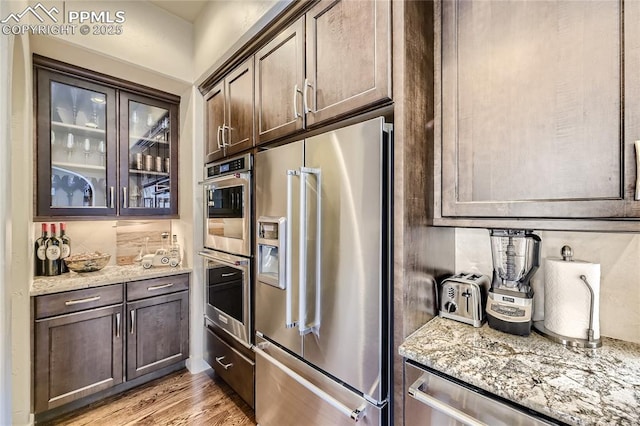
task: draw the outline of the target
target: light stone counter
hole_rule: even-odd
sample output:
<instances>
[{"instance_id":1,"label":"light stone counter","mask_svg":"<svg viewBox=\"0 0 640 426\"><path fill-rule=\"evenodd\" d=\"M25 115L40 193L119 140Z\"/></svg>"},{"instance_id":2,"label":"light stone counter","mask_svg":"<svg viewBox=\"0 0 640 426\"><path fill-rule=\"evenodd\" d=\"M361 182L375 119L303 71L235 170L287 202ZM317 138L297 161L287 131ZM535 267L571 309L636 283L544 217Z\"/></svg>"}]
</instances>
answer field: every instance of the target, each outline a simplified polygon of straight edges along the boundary
<instances>
[{"instance_id":1,"label":"light stone counter","mask_svg":"<svg viewBox=\"0 0 640 426\"><path fill-rule=\"evenodd\" d=\"M528 337L515 336L494 330L485 325L479 328L442 318L436 317L407 338L399 349L400 355L494 394L566 423L574 425L640 425L640 345L603 337L603 346L597 349L566 348L534 332Z\"/></svg>"},{"instance_id":2,"label":"light stone counter","mask_svg":"<svg viewBox=\"0 0 640 426\"><path fill-rule=\"evenodd\" d=\"M129 265L127 266L107 266L100 271L80 273L70 272L57 276L49 277L36 277L33 282L30 289L30 296L35 296L106 285L151 278L156 278L192 272L193 269L179 266L175 268L167 267L153 267L149 269L145 269L140 265Z\"/></svg>"}]
</instances>

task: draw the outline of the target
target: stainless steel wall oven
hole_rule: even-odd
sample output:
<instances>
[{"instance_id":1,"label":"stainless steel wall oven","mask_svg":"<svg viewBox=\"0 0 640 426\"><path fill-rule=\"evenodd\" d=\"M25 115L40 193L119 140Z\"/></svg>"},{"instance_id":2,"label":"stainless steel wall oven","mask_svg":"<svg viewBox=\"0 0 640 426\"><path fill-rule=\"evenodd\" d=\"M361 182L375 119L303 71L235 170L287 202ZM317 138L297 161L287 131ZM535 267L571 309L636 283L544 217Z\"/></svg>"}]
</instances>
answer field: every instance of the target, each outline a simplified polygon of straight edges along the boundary
<instances>
[{"instance_id":1,"label":"stainless steel wall oven","mask_svg":"<svg viewBox=\"0 0 640 426\"><path fill-rule=\"evenodd\" d=\"M220 162L208 164L205 168L204 195L204 247L210 249L248 257L251 256L251 178L252 158L250 154Z\"/></svg>"},{"instance_id":2,"label":"stainless steel wall oven","mask_svg":"<svg viewBox=\"0 0 640 426\"><path fill-rule=\"evenodd\" d=\"M238 339L246 346L251 346L251 336L250 332L251 318L250 304L251 300L250 293L250 264L249 259L221 252L206 250L199 253L204 257L205 265L205 316L216 325Z\"/></svg>"}]
</instances>

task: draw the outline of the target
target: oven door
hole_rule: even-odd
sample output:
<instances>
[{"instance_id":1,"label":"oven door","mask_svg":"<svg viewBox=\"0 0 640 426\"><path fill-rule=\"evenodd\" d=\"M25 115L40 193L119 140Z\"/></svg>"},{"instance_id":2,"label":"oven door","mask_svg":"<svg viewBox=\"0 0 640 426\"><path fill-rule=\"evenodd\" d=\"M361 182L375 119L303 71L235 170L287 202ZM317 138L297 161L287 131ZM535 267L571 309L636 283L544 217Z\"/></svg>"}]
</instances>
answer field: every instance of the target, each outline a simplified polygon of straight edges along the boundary
<instances>
[{"instance_id":1,"label":"oven door","mask_svg":"<svg viewBox=\"0 0 640 426\"><path fill-rule=\"evenodd\" d=\"M204 183L204 229L205 233L204 240L204 247L212 249L245 256L251 256L251 246L250 223L251 177L249 173L238 173L209 180Z\"/></svg>"},{"instance_id":2,"label":"oven door","mask_svg":"<svg viewBox=\"0 0 640 426\"><path fill-rule=\"evenodd\" d=\"M207 251L199 252L204 257L205 267L205 316L219 327L223 329L239 340L244 345L250 348L251 340L250 326L251 322L250 301L250 265L248 259L219 252Z\"/></svg>"}]
</instances>

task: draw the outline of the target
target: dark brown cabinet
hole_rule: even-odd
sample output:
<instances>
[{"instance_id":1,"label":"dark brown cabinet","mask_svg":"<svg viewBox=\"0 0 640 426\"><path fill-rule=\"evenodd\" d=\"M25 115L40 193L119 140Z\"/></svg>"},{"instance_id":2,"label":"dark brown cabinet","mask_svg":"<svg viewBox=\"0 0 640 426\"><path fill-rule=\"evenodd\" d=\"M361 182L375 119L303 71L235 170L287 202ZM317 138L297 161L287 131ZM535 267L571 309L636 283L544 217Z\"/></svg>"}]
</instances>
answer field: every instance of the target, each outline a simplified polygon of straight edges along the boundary
<instances>
[{"instance_id":1,"label":"dark brown cabinet","mask_svg":"<svg viewBox=\"0 0 640 426\"><path fill-rule=\"evenodd\" d=\"M304 66L305 38L303 17L281 33L274 39L268 43L255 54L256 76L256 136L258 145L296 132L303 129L304 121L303 110Z\"/></svg>"},{"instance_id":2,"label":"dark brown cabinet","mask_svg":"<svg viewBox=\"0 0 640 426\"><path fill-rule=\"evenodd\" d=\"M114 386L123 382L123 356L124 322L122 300L122 284L95 289L75 291L39 297L35 299L34 376L34 398L35 412L40 412L60 406L83 397Z\"/></svg>"},{"instance_id":3,"label":"dark brown cabinet","mask_svg":"<svg viewBox=\"0 0 640 426\"><path fill-rule=\"evenodd\" d=\"M329 120L365 109L391 100L391 17L389 1L356 2L344 1L320 1L302 17L259 50L256 54L256 120L258 145L325 122Z\"/></svg>"},{"instance_id":4,"label":"dark brown cabinet","mask_svg":"<svg viewBox=\"0 0 640 426\"><path fill-rule=\"evenodd\" d=\"M33 297L34 335L34 407L37 414L59 407L76 400L104 391L130 388L132 383L137 384L156 378L177 366L184 366L184 361L189 355L189 274L164 277L45 295Z\"/></svg>"},{"instance_id":5,"label":"dark brown cabinet","mask_svg":"<svg viewBox=\"0 0 640 426\"><path fill-rule=\"evenodd\" d=\"M306 13L306 77L304 91L306 123L309 127L350 112L354 112L391 99L391 1L371 1L363 2L322 0Z\"/></svg>"},{"instance_id":6,"label":"dark brown cabinet","mask_svg":"<svg viewBox=\"0 0 640 426\"><path fill-rule=\"evenodd\" d=\"M73 216L177 216L178 124L179 97L38 56L34 56L36 123L36 217Z\"/></svg>"},{"instance_id":7,"label":"dark brown cabinet","mask_svg":"<svg viewBox=\"0 0 640 426\"><path fill-rule=\"evenodd\" d=\"M640 62L640 31L635 24L640 18L640 5L635 2L548 2L526 1L484 2L442 1L442 31L436 78L441 86L440 130L435 132L441 143L441 152L436 169L441 168L441 213L443 218L590 219L640 218L635 143L640 137L640 83L633 76ZM582 226L579 221L567 222L562 227L570 229ZM589 224L593 229L610 227L605 221Z\"/></svg>"},{"instance_id":8,"label":"dark brown cabinet","mask_svg":"<svg viewBox=\"0 0 640 426\"><path fill-rule=\"evenodd\" d=\"M134 300L127 303L127 381L173 364L187 358L189 351L188 327L189 323L189 297L187 276L178 276L159 279L127 283L127 300ZM146 297L136 301L139 297Z\"/></svg>"},{"instance_id":9,"label":"dark brown cabinet","mask_svg":"<svg viewBox=\"0 0 640 426\"><path fill-rule=\"evenodd\" d=\"M205 96L206 110L206 132L207 140L205 144L205 158L208 162L249 149L254 146L254 129L253 125L254 105L254 74L253 57L251 57L226 76L223 81L214 86Z\"/></svg>"}]
</instances>

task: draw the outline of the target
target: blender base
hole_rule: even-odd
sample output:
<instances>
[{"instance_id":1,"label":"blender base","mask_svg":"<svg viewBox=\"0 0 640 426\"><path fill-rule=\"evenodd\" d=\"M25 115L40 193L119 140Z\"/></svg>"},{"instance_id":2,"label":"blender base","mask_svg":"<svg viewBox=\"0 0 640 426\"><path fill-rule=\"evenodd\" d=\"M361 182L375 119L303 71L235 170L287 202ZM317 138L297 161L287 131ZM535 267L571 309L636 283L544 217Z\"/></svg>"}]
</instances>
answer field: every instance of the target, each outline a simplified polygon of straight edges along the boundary
<instances>
[{"instance_id":1,"label":"blender base","mask_svg":"<svg viewBox=\"0 0 640 426\"><path fill-rule=\"evenodd\" d=\"M487 319L489 327L496 330L510 334L522 336L528 336L531 332L532 321L519 322L515 322L505 321L494 317L487 311Z\"/></svg>"}]
</instances>

